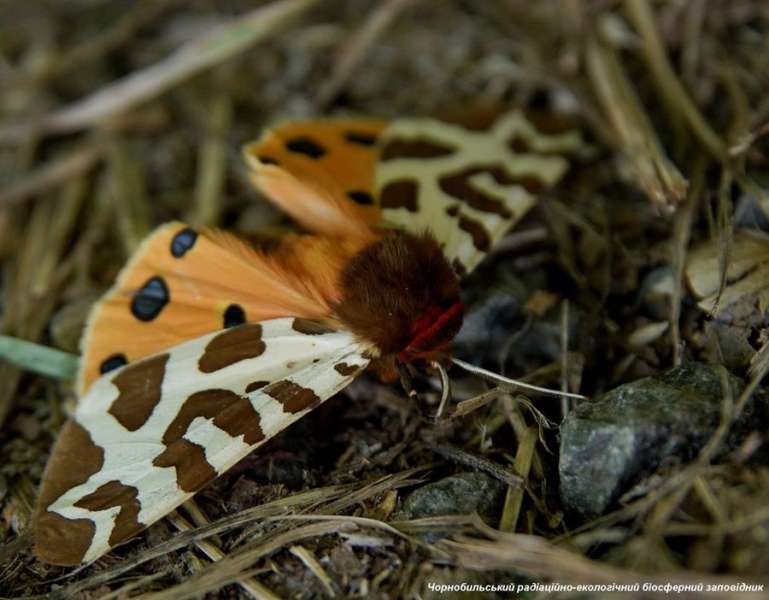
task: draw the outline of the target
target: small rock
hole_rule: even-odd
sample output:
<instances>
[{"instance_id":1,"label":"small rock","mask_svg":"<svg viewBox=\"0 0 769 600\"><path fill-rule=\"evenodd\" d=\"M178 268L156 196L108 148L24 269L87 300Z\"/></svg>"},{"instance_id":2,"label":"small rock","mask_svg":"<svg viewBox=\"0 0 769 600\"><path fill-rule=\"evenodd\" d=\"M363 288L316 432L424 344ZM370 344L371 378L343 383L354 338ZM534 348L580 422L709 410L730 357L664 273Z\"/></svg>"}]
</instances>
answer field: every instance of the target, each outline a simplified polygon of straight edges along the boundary
<instances>
[{"instance_id":1,"label":"small rock","mask_svg":"<svg viewBox=\"0 0 769 600\"><path fill-rule=\"evenodd\" d=\"M605 512L616 498L644 476L654 471L666 459L676 457L684 461L691 460L712 435L720 420L722 394L720 368L699 363L689 363L663 373L620 386L593 401L583 403L565 419L560 428L561 441L559 462L560 492L564 506L584 519L594 518ZM724 447L732 449L751 428L765 429L769 420L769 405L766 395L756 392L733 427ZM739 378L729 375L733 398L737 399L744 386Z\"/></svg>"},{"instance_id":2,"label":"small rock","mask_svg":"<svg viewBox=\"0 0 769 600\"><path fill-rule=\"evenodd\" d=\"M538 272L526 273L524 277L515 273L509 261L500 261L494 264L482 267L472 274L462 292L462 300L466 307L463 326L454 340L454 352L458 357L476 364L485 364L494 369L499 369L500 361L504 360L505 369L510 373L525 372L541 367L542 363L561 359L561 318L560 301L548 306L542 300L549 295L546 274ZM570 307L569 330L569 340L578 340L581 332L582 312L576 305ZM546 311L541 316L531 310L534 305ZM510 351L512 341L514 341L514 351Z\"/></svg>"},{"instance_id":3,"label":"small rock","mask_svg":"<svg viewBox=\"0 0 769 600\"><path fill-rule=\"evenodd\" d=\"M445 515L462 515L476 512L487 520L497 518L505 491L504 484L481 472L467 472L451 476L423 486L410 493L405 499L402 508L392 520L406 520Z\"/></svg>"},{"instance_id":4,"label":"small rock","mask_svg":"<svg viewBox=\"0 0 769 600\"><path fill-rule=\"evenodd\" d=\"M331 550L330 557L333 570L341 576L352 578L359 577L365 573L365 566L357 556L350 546L350 545L344 542L340 542Z\"/></svg>"},{"instance_id":5,"label":"small rock","mask_svg":"<svg viewBox=\"0 0 769 600\"><path fill-rule=\"evenodd\" d=\"M760 229L769 233L769 218L760 195L746 193L741 195L738 200L733 219L736 227L741 228ZM766 188L762 188L762 192L766 193Z\"/></svg>"},{"instance_id":6,"label":"small rock","mask_svg":"<svg viewBox=\"0 0 769 600\"><path fill-rule=\"evenodd\" d=\"M518 330L525 321L523 308L531 293L522 280L513 273L505 269L505 263L500 263L483 269L484 277L473 275L473 279L463 289L462 300L466 307L463 326L454 341L455 351L459 356L498 362L498 354L512 334Z\"/></svg>"},{"instance_id":7,"label":"small rock","mask_svg":"<svg viewBox=\"0 0 769 600\"><path fill-rule=\"evenodd\" d=\"M713 320L705 323L705 334L709 338L704 349L704 355L709 360L721 362L729 369L742 370L748 367L756 351L749 341L754 334L754 328Z\"/></svg>"}]
</instances>

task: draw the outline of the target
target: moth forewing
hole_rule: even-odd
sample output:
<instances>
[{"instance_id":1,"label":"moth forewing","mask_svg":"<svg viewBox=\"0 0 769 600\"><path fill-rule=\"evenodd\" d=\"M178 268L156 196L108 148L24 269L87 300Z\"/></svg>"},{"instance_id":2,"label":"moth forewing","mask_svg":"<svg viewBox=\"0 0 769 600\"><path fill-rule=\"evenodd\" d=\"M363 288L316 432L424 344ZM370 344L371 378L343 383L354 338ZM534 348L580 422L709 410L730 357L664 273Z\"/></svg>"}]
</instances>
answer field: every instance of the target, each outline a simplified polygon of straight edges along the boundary
<instances>
[{"instance_id":1,"label":"moth forewing","mask_svg":"<svg viewBox=\"0 0 769 600\"><path fill-rule=\"evenodd\" d=\"M382 158L376 167L375 190L382 208L383 219L391 225L415 232L429 229L443 245L445 253L460 274L471 271L498 240L534 206L538 193L556 183L568 168L569 162L558 153L573 153L582 143L578 132L569 132L553 135L542 133L521 113L514 111L501 116L489 128L478 131L432 119L400 119L392 122L382 133L380 143Z\"/></svg>"},{"instance_id":2,"label":"moth forewing","mask_svg":"<svg viewBox=\"0 0 769 600\"><path fill-rule=\"evenodd\" d=\"M160 518L271 437L343 388L368 364L367 348L347 332L330 330L320 323L291 318L282 318L220 331L186 342L167 351L106 374L94 383L58 440L44 476L36 510L36 553L44 561L68 565L91 561Z\"/></svg>"}]
</instances>

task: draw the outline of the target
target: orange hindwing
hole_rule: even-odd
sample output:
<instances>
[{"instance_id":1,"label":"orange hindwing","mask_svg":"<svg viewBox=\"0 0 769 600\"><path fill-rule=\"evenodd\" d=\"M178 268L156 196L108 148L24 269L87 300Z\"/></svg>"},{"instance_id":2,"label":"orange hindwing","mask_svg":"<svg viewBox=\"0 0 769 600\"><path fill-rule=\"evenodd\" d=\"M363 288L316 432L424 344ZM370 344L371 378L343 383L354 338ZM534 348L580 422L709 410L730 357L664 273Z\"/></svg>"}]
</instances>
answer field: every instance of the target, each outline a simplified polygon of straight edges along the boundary
<instances>
[{"instance_id":1,"label":"orange hindwing","mask_svg":"<svg viewBox=\"0 0 769 600\"><path fill-rule=\"evenodd\" d=\"M343 242L315 236L289 236L282 245L269 254L259 251L232 235L219 231L196 231L181 223L175 222L160 226L142 245L120 275L115 285L93 310L81 345L83 354L78 385L79 394L83 394L100 375L126 364L212 331L245 323L286 316L328 320L331 312L329 305L339 299L338 273L348 258L366 242L366 238L348 238Z\"/></svg>"},{"instance_id":2,"label":"orange hindwing","mask_svg":"<svg viewBox=\"0 0 769 600\"><path fill-rule=\"evenodd\" d=\"M368 226L380 221L380 215L374 201L374 184L375 168L379 157L377 140L386 122L374 119L332 119L287 124L268 130L260 139L244 147L244 156L251 170L254 182L269 198L308 230L331 236L355 235L365 231Z\"/></svg>"}]
</instances>

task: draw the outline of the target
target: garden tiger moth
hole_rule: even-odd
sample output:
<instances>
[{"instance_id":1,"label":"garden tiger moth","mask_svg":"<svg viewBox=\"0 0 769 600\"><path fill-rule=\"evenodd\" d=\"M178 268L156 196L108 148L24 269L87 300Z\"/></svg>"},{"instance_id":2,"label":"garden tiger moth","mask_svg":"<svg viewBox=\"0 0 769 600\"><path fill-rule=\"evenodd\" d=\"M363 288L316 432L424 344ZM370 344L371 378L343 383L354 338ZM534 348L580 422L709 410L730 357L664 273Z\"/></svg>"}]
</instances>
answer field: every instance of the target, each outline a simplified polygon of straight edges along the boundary
<instances>
[{"instance_id":1,"label":"garden tiger moth","mask_svg":"<svg viewBox=\"0 0 769 600\"><path fill-rule=\"evenodd\" d=\"M568 168L567 156L582 147L578 132L544 133L523 113L515 110L471 127L428 118L396 120L340 119L285 123L243 149L256 186L311 233L289 235L268 253L222 231L193 229L181 223L164 224L145 241L92 314L83 339L78 406L58 437L44 475L35 512L35 552L41 560L63 566L91 562L162 517L261 444L343 388L369 365L391 377L398 362L445 359L463 319L458 282L533 205L539 192L555 183Z\"/></svg>"}]
</instances>

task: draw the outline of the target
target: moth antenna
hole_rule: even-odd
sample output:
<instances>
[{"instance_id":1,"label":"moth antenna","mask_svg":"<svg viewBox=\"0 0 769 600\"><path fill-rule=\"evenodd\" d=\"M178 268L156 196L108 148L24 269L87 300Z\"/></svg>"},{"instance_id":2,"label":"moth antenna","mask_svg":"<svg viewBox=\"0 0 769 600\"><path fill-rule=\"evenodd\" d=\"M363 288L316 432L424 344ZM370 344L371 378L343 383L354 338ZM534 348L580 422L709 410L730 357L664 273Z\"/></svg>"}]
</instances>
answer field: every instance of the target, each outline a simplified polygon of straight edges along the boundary
<instances>
[{"instance_id":1,"label":"moth antenna","mask_svg":"<svg viewBox=\"0 0 769 600\"><path fill-rule=\"evenodd\" d=\"M586 396L579 394L554 390L537 386L522 382L518 380L508 378L493 372L471 364L456 358L452 358L452 363L467 371L494 382L536 391L547 395L558 396L582 400L588 400Z\"/></svg>"},{"instance_id":2,"label":"moth antenna","mask_svg":"<svg viewBox=\"0 0 769 600\"><path fill-rule=\"evenodd\" d=\"M434 421L439 421L444 411L448 401L451 396L451 383L447 373L443 366L437 361L431 361L431 366L438 370L441 383L441 400L437 411L434 417Z\"/></svg>"}]
</instances>

